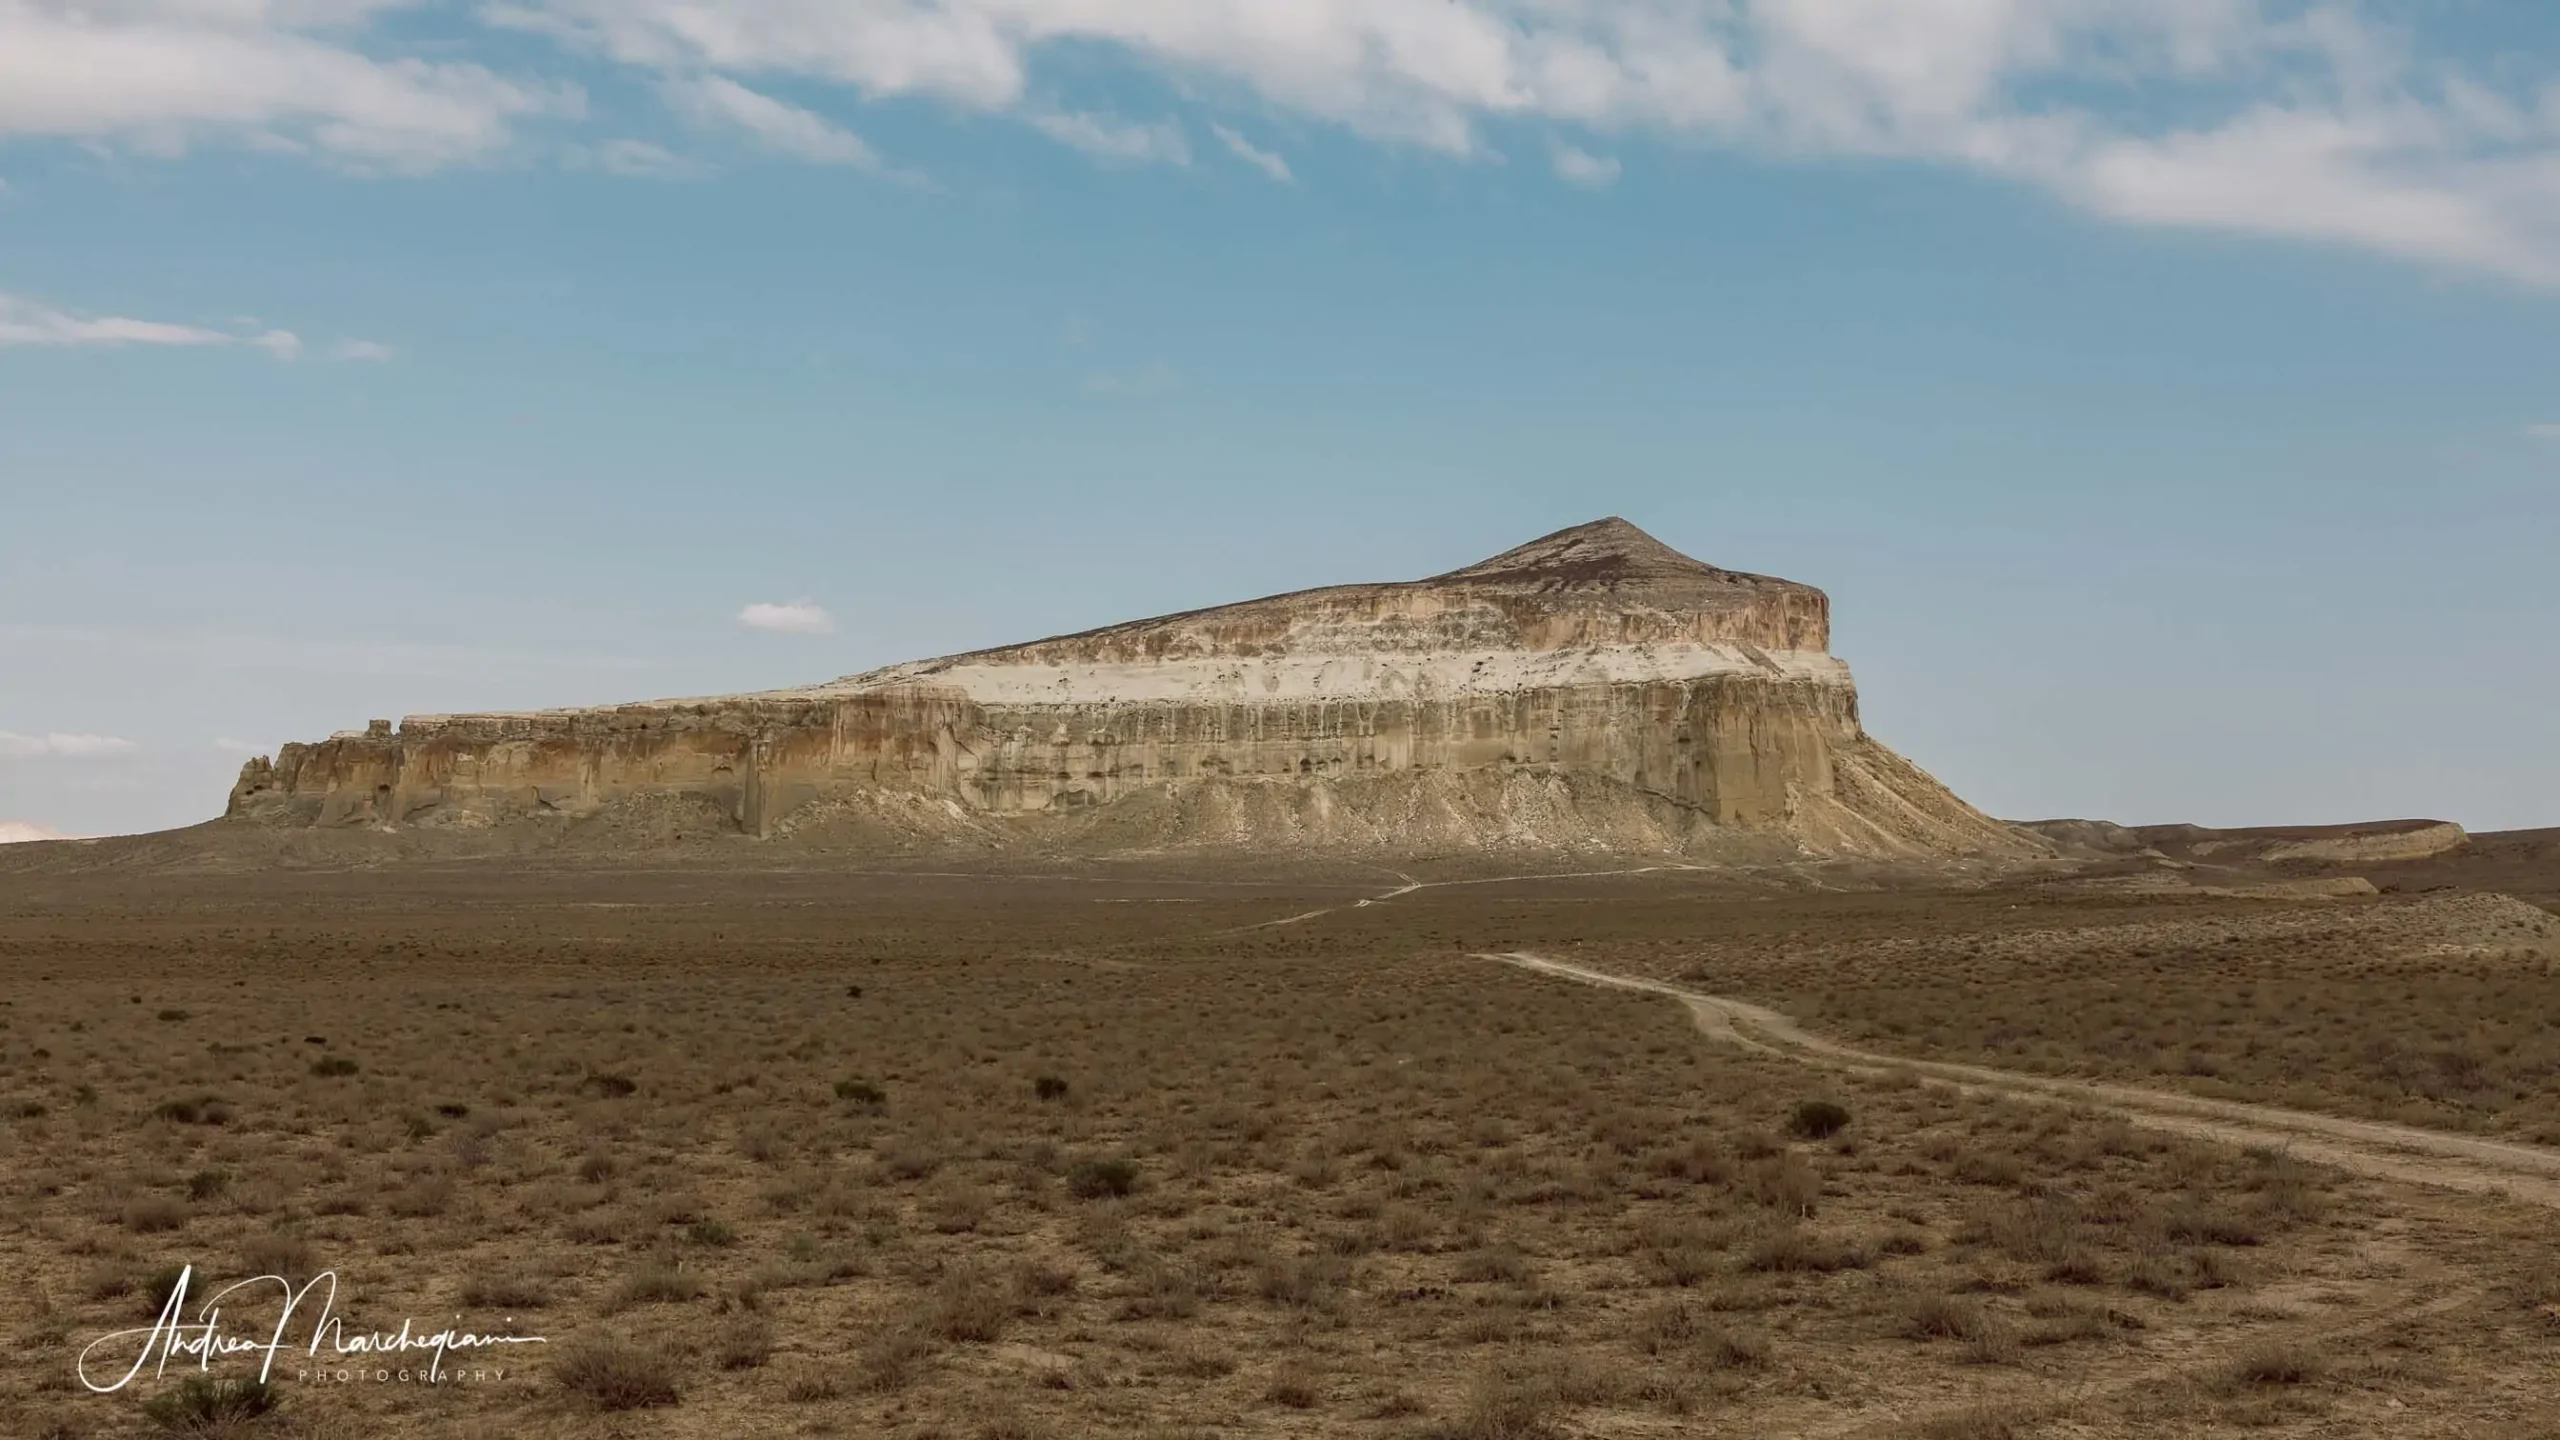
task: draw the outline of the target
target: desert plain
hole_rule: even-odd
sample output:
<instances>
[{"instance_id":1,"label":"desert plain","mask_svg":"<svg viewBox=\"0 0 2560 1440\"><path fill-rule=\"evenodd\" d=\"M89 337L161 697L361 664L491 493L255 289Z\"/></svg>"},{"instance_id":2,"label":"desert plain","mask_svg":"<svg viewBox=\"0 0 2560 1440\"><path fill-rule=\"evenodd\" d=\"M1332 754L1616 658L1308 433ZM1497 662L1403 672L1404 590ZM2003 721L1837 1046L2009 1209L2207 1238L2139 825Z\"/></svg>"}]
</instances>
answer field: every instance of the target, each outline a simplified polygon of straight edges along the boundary
<instances>
[{"instance_id":1,"label":"desert plain","mask_svg":"<svg viewBox=\"0 0 2560 1440\"><path fill-rule=\"evenodd\" d=\"M2560 1432L2560 842L2547 831L2352 868L2274 864L2209 887L2152 859L1979 872L1480 857L1443 866L1225 860L866 865L741 848L640 864L568 857L283 867L17 863L0 883L0 1435L35 1437L1085 1436L1641 1437L2546 1436ZM261 1352L156 1363L121 1386L183 1268L190 1300L251 1277L336 1278L318 1354L306 1295L259 1391ZM524 1340L451 1354L338 1352L403 1324ZM280 1287L261 1283L225 1301L224 1333L271 1339Z\"/></svg>"}]
</instances>

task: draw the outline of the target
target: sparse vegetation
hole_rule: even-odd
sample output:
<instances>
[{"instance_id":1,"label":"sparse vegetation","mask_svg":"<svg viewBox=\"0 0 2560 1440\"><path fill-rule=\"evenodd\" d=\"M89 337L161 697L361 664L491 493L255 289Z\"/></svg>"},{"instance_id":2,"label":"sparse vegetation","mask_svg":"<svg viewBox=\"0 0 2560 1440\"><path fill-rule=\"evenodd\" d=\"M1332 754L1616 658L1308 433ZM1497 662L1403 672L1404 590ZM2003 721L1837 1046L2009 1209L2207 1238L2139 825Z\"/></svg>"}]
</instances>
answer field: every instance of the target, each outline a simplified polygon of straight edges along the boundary
<instances>
[{"instance_id":1,"label":"sparse vegetation","mask_svg":"<svg viewBox=\"0 0 2560 1440\"><path fill-rule=\"evenodd\" d=\"M722 1322L714 1336L712 1347L714 1360L720 1369L732 1371L757 1368L765 1364L775 1349L774 1322L765 1315L734 1314Z\"/></svg>"},{"instance_id":2,"label":"sparse vegetation","mask_svg":"<svg viewBox=\"0 0 2560 1440\"><path fill-rule=\"evenodd\" d=\"M305 880L355 896L258 920L106 921L74 941L0 914L14 964L59 977L0 1009L0 1095L53 1102L7 1125L5 1260L52 1304L0 1348L0 1434L34 1434L77 1409L39 1381L90 1336L147 1323L183 1255L198 1263L193 1297L248 1275L339 1272L350 1327L415 1316L555 1337L504 1358L547 1384L453 1387L422 1420L397 1386L293 1387L283 1417L227 1423L239 1434L541 1434L643 1422L682 1435L800 1431L967 1439L1064 1434L1524 1437L1820 1426L1971 1440L2039 1434L2034 1409L1963 1408L1972 1393L2107 1394L2151 1359L2205 1354L2192 1384L2137 1388L2152 1432L2306 1436L2356 1394L2403 1400L2413 1426L2458 1409L2470 1328L2525 1358L2560 1335L2560 1283L2531 1277L2550 1240L2467 1196L2359 1187L2279 1152L2243 1152L1901 1075L1826 1074L1705 1041L1677 1004L1527 976L1472 953L1579 941L1640 969L1647 944L1711 951L1718 927L1762 926L1773 951L1867 899L1641 906L1433 891L1304 926L1245 928L1302 909L1252 894L1175 906L989 901L980 882L865 881L861 907L811 902L817 878L750 879L712 905L523 906L413 906L350 877ZM2354 1328L2406 1308L2417 1232L2429 1273L2481 1266L2484 1308L2411 1319L2408 1340L2282 1346L2307 1324ZM432 967L440 986L335 964L389 946ZM200 977L184 1032L153 1018L178 971ZM302 976L331 980L234 989L224 976ZM646 1422L563 1416L674 1406Z\"/></svg>"},{"instance_id":3,"label":"sparse vegetation","mask_svg":"<svg viewBox=\"0 0 2560 1440\"><path fill-rule=\"evenodd\" d=\"M174 1197L154 1194L137 1197L123 1206L122 1217L125 1227L139 1234L154 1234L177 1230L187 1223L191 1213L185 1205Z\"/></svg>"},{"instance_id":4,"label":"sparse vegetation","mask_svg":"<svg viewBox=\"0 0 2560 1440\"><path fill-rule=\"evenodd\" d=\"M249 1236L241 1247L241 1273L248 1276L277 1275L296 1282L322 1269L311 1243L299 1233L265 1230Z\"/></svg>"},{"instance_id":5,"label":"sparse vegetation","mask_svg":"<svg viewBox=\"0 0 2560 1440\"><path fill-rule=\"evenodd\" d=\"M544 1285L528 1276L499 1272L475 1276L465 1282L457 1296L461 1304L478 1310L508 1312L538 1310L550 1305L550 1292Z\"/></svg>"},{"instance_id":6,"label":"sparse vegetation","mask_svg":"<svg viewBox=\"0 0 2560 1440\"><path fill-rule=\"evenodd\" d=\"M174 1124L219 1126L228 1123L231 1114L229 1105L217 1096L204 1095L177 1098L162 1102L153 1111L154 1117Z\"/></svg>"},{"instance_id":7,"label":"sparse vegetation","mask_svg":"<svg viewBox=\"0 0 2560 1440\"><path fill-rule=\"evenodd\" d=\"M1718 993L1752 995L1845 1042L1919 1057L2122 1080L2437 1128L2488 1129L2560 1145L2560 1028L2547 1024L2556 977L2547 963L2484 951L2437 958L2383 955L2342 929L2360 911L2334 904L2294 907L2252 902L2206 909L2189 900L2092 899L2073 906L1972 905L1894 897L1842 908L1822 931L1804 930L1777 947L1709 934L1629 955L1626 962Z\"/></svg>"},{"instance_id":8,"label":"sparse vegetation","mask_svg":"<svg viewBox=\"0 0 2560 1440\"><path fill-rule=\"evenodd\" d=\"M2253 1345L2232 1364L2225 1381L2233 1387L2275 1387L2301 1385L2320 1378L2327 1369L2324 1357L2301 1342L2274 1341Z\"/></svg>"},{"instance_id":9,"label":"sparse vegetation","mask_svg":"<svg viewBox=\"0 0 2560 1440\"><path fill-rule=\"evenodd\" d=\"M183 1281L192 1283L188 1267L180 1265L164 1265L152 1271L139 1287L148 1312L155 1316L163 1312ZM112 1293L120 1294L133 1287L119 1284Z\"/></svg>"},{"instance_id":10,"label":"sparse vegetation","mask_svg":"<svg viewBox=\"0 0 2560 1440\"><path fill-rule=\"evenodd\" d=\"M678 1304L692 1300L703 1294L706 1287L698 1277L662 1260L645 1261L612 1291L608 1299L608 1310L648 1304Z\"/></svg>"},{"instance_id":11,"label":"sparse vegetation","mask_svg":"<svg viewBox=\"0 0 2560 1440\"><path fill-rule=\"evenodd\" d=\"M230 1433L278 1408L280 1397L275 1386L254 1376L220 1378L197 1376L184 1379L173 1388L144 1401L144 1414L164 1430L181 1434L204 1435Z\"/></svg>"},{"instance_id":12,"label":"sparse vegetation","mask_svg":"<svg viewBox=\"0 0 2560 1440\"><path fill-rule=\"evenodd\" d=\"M1814 1099L1800 1102L1792 1114L1790 1125L1796 1134L1809 1139L1820 1140L1832 1137L1848 1125L1850 1116L1846 1108L1831 1100Z\"/></svg>"},{"instance_id":13,"label":"sparse vegetation","mask_svg":"<svg viewBox=\"0 0 2560 1440\"><path fill-rule=\"evenodd\" d=\"M1071 1194L1088 1199L1128 1196L1138 1187L1139 1173L1134 1162L1120 1158L1095 1158L1077 1162L1069 1172L1068 1183Z\"/></svg>"},{"instance_id":14,"label":"sparse vegetation","mask_svg":"<svg viewBox=\"0 0 2560 1440\"><path fill-rule=\"evenodd\" d=\"M572 1344L552 1364L554 1382L591 1407L605 1412L671 1406L681 1398L673 1362L662 1353L627 1341L600 1339Z\"/></svg>"}]
</instances>

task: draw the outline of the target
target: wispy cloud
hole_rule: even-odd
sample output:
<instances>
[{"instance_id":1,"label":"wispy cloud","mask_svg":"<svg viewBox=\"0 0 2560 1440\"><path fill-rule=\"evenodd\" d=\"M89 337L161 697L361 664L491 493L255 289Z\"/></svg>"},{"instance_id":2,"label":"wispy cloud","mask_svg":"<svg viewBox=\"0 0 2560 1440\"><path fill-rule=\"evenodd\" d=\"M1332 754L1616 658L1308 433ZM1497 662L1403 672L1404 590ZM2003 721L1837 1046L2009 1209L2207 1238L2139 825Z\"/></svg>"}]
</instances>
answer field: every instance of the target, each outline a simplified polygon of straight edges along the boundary
<instances>
[{"instance_id":1,"label":"wispy cloud","mask_svg":"<svg viewBox=\"0 0 2560 1440\"><path fill-rule=\"evenodd\" d=\"M1282 156L1258 147L1238 132L1222 124L1213 124L1211 128L1214 135L1232 154L1261 170L1273 180L1282 183L1294 183L1294 175L1290 166Z\"/></svg>"},{"instance_id":2,"label":"wispy cloud","mask_svg":"<svg viewBox=\"0 0 2560 1440\"><path fill-rule=\"evenodd\" d=\"M835 622L827 611L809 598L785 603L753 603L746 606L735 617L738 624L747 628L783 634L818 636L834 633Z\"/></svg>"},{"instance_id":3,"label":"wispy cloud","mask_svg":"<svg viewBox=\"0 0 2560 1440\"><path fill-rule=\"evenodd\" d=\"M628 138L615 138L588 149L574 149L567 153L568 164L577 168L591 168L627 178L663 180L698 180L714 173L712 165L674 152L654 143Z\"/></svg>"},{"instance_id":4,"label":"wispy cloud","mask_svg":"<svg viewBox=\"0 0 2560 1440\"><path fill-rule=\"evenodd\" d=\"M226 736L216 738L211 742L214 749L228 754L245 755L263 755L272 753L272 748Z\"/></svg>"},{"instance_id":5,"label":"wispy cloud","mask_svg":"<svg viewBox=\"0 0 2560 1440\"><path fill-rule=\"evenodd\" d=\"M2560 423L2539 423L2526 426L2526 434L2532 438L2548 441L2560 441Z\"/></svg>"},{"instance_id":6,"label":"wispy cloud","mask_svg":"<svg viewBox=\"0 0 2560 1440\"><path fill-rule=\"evenodd\" d=\"M877 167L878 157L862 138L819 115L716 75L669 81L662 90L673 107L697 124L726 127L745 132L770 149L813 163Z\"/></svg>"},{"instance_id":7,"label":"wispy cloud","mask_svg":"<svg viewBox=\"0 0 2560 1440\"><path fill-rule=\"evenodd\" d=\"M1178 124L1169 120L1153 124L1136 124L1086 112L1034 114L1030 123L1050 138L1105 161L1130 164L1162 163L1186 167L1193 156L1187 136Z\"/></svg>"},{"instance_id":8,"label":"wispy cloud","mask_svg":"<svg viewBox=\"0 0 2560 1440\"><path fill-rule=\"evenodd\" d=\"M304 153L343 166L408 169L482 161L510 149L523 125L584 120L583 92L537 76L554 63L522 38L535 35L671 94L694 118L744 130L777 151L820 163L865 164L870 150L843 124L767 93L775 85L842 108L918 98L961 113L1014 115L1084 152L1119 163L1188 163L1192 149L1182 120L1141 124L1053 106L1050 67L1083 51L1112 50L1195 96L1228 96L1387 144L1473 158L1490 152L1488 133L1647 135L1799 160L1845 157L1968 170L2040 189L2105 219L2325 243L2560 289L2560 99L2544 56L2483 57L2452 7L2374 0L1370 0L1348 5L1282 0L875 0L831 5L779 0L494 0L463 10L432 53L408 43L409 0L0 0L0 138L53 137L173 155L213 141ZM562 151L614 172L662 177L702 172L660 147L628 139ZM1611 173L1611 161L1554 150L1559 172L1588 183ZM1273 156L1226 133L1219 142L1278 178Z\"/></svg>"},{"instance_id":9,"label":"wispy cloud","mask_svg":"<svg viewBox=\"0 0 2560 1440\"><path fill-rule=\"evenodd\" d=\"M0 347L116 348L130 346L200 348L243 346L262 350L280 360L292 360L301 354L302 342L293 332L274 328L257 333L238 333L202 326L111 316L86 315L0 292Z\"/></svg>"},{"instance_id":10,"label":"wispy cloud","mask_svg":"<svg viewBox=\"0 0 2560 1440\"><path fill-rule=\"evenodd\" d=\"M357 362L376 363L387 362L395 358L395 352L390 346L370 340L354 339L340 343L332 352L332 358L342 362Z\"/></svg>"},{"instance_id":11,"label":"wispy cloud","mask_svg":"<svg viewBox=\"0 0 2560 1440\"><path fill-rule=\"evenodd\" d=\"M54 136L125 145L148 154L172 155L209 140L313 154L355 169L415 170L483 158L510 143L512 122L542 116L576 116L584 98L575 88L507 77L468 59L425 59L392 44L378 57L363 44L375 16L408 8L401 0L123 0L106 6L65 0L0 0L0 135Z\"/></svg>"},{"instance_id":12,"label":"wispy cloud","mask_svg":"<svg viewBox=\"0 0 2560 1440\"><path fill-rule=\"evenodd\" d=\"M1622 172L1621 162L1613 157L1596 156L1570 144L1559 143L1553 148L1552 161L1555 173L1566 182L1587 189L1605 189L1615 184Z\"/></svg>"},{"instance_id":13,"label":"wispy cloud","mask_svg":"<svg viewBox=\"0 0 2560 1440\"><path fill-rule=\"evenodd\" d=\"M138 748L132 741L98 734L56 732L32 735L0 730L0 759L15 760L63 759L72 760L92 760L113 758L132 753Z\"/></svg>"},{"instance_id":14,"label":"wispy cloud","mask_svg":"<svg viewBox=\"0 0 2560 1440\"><path fill-rule=\"evenodd\" d=\"M238 333L202 326L111 316L86 315L0 292L0 347L213 347L246 346L261 349L281 359L292 359L301 352L301 341L292 332L272 329L257 334Z\"/></svg>"},{"instance_id":15,"label":"wispy cloud","mask_svg":"<svg viewBox=\"0 0 2560 1440\"><path fill-rule=\"evenodd\" d=\"M2533 68L2477 62L2435 8L2362 0L1582 0L1367 0L1352 6L1267 0L1090 0L1071 6L996 0L820 7L797 0L729 0L711 26L697 0L517 0L498 17L612 60L667 74L783 75L871 100L924 96L968 112L1025 114L1058 139L1121 160L1185 158L1178 132L1042 110L1041 59L1073 48L1114 48L1202 95L1228 91L1389 144L1481 156L1491 122L1645 133L1795 158L1854 157L1967 169L2041 188L2098 215L2136 224L2210 229L2330 243L2560 287L2560 102Z\"/></svg>"}]
</instances>

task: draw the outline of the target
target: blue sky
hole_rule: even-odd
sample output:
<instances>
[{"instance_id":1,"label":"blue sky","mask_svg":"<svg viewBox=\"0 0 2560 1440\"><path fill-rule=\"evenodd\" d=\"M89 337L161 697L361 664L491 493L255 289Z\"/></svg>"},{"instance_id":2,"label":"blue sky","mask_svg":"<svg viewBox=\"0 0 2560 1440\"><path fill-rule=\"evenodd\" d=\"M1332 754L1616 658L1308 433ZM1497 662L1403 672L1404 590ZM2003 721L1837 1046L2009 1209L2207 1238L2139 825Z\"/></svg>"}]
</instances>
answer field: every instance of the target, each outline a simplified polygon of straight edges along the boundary
<instances>
[{"instance_id":1,"label":"blue sky","mask_svg":"<svg viewBox=\"0 0 2560 1440\"><path fill-rule=\"evenodd\" d=\"M475 6L371 0L0 1L0 822L102 834L208 817L246 752L405 712L583 703L800 683L896 660L1319 583L1425 575L1611 512L1704 559L1823 585L1874 730L1994 813L2260 824L2439 814L2482 828L2560 823L2560 12L2515 3L2309 4L2216 0L549 0Z\"/></svg>"}]
</instances>

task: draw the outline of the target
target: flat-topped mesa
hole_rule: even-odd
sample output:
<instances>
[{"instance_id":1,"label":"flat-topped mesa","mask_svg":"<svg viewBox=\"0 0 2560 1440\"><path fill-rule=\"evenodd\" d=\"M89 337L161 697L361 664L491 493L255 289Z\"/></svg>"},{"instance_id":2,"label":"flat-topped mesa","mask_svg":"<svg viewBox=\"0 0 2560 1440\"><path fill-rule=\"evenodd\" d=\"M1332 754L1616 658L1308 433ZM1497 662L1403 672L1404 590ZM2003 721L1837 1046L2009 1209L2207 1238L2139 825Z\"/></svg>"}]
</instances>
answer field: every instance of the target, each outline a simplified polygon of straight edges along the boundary
<instances>
[{"instance_id":1,"label":"flat-topped mesa","mask_svg":"<svg viewBox=\"0 0 2560 1440\"><path fill-rule=\"evenodd\" d=\"M1750 831L1826 852L1970 852L2030 846L1864 735L1848 668L1828 654L1828 599L1810 586L1702 565L1614 517L1559 532L1466 568L1424 580L1309 590L872 671L800 690L527 714L423 716L283 752L244 768L232 814L305 823L484 827L595 816L636 801L687 803L750 835L813 833L846 809L897 802L968 829L1067 816L1135 843L1341 844L1419 850L1511 843L1676 851Z\"/></svg>"}]
</instances>

